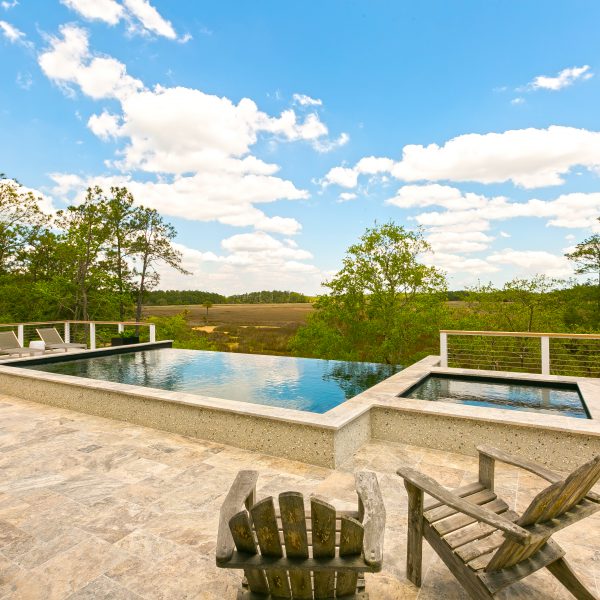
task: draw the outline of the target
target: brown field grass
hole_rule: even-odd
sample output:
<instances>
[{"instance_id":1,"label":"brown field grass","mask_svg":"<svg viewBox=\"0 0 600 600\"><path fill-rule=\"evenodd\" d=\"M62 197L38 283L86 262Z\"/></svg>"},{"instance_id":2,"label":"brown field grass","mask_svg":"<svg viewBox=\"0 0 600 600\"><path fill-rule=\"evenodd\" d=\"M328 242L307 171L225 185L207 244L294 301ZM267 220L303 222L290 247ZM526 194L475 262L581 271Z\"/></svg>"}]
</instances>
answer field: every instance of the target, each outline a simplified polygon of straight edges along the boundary
<instances>
[{"instance_id":1,"label":"brown field grass","mask_svg":"<svg viewBox=\"0 0 600 600\"><path fill-rule=\"evenodd\" d=\"M144 316L170 317L186 311L188 323L202 335L206 336L219 350L251 353L287 355L289 341L314 309L311 303L298 304L215 304L208 311L208 318L206 308L200 305L148 306L144 307Z\"/></svg>"}]
</instances>

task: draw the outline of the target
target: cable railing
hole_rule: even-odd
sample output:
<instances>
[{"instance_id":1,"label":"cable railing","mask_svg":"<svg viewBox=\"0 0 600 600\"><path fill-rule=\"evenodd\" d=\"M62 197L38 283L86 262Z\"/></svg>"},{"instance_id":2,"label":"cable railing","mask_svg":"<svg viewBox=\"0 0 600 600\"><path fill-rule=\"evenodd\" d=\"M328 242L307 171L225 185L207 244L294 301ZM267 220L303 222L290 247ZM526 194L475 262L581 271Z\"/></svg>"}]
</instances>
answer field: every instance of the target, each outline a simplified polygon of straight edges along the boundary
<instances>
[{"instance_id":1,"label":"cable railing","mask_svg":"<svg viewBox=\"0 0 600 600\"><path fill-rule=\"evenodd\" d=\"M55 327L66 343L79 343L86 344L88 349L93 350L103 347L114 345L117 340L121 341L126 333L126 329L135 328L137 342L156 342L156 328L155 323L128 321L49 321L14 323L0 323L0 331L13 331L22 347L27 347L33 342L39 342L40 338L36 330L43 328Z\"/></svg>"},{"instance_id":2,"label":"cable railing","mask_svg":"<svg viewBox=\"0 0 600 600\"><path fill-rule=\"evenodd\" d=\"M545 333L442 330L440 334L440 366L445 367L452 367L482 370L491 370L587 377L600 377L600 334Z\"/></svg>"}]
</instances>

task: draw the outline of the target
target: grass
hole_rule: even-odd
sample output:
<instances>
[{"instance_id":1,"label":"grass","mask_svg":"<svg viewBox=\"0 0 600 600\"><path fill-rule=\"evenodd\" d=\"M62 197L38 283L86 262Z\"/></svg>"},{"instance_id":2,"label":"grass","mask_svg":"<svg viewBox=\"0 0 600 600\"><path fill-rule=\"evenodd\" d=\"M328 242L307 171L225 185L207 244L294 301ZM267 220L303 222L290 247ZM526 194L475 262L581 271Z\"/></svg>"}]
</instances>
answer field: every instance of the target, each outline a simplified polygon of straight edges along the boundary
<instances>
[{"instance_id":1,"label":"grass","mask_svg":"<svg viewBox=\"0 0 600 600\"><path fill-rule=\"evenodd\" d=\"M170 317L186 311L188 323L213 343L217 350L249 353L285 355L289 354L288 347L289 341L299 327L305 323L308 316L314 309L311 303L300 304L214 304L207 312L205 307L198 305L150 306L144 307L144 316Z\"/></svg>"}]
</instances>

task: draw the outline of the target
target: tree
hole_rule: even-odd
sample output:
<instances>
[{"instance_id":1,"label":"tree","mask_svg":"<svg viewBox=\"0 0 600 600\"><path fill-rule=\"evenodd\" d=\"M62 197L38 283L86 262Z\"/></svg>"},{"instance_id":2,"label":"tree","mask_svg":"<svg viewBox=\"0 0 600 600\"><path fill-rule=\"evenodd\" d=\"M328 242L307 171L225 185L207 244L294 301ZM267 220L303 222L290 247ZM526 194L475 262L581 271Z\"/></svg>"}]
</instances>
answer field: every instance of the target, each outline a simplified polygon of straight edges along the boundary
<instances>
[{"instance_id":1,"label":"tree","mask_svg":"<svg viewBox=\"0 0 600 600\"><path fill-rule=\"evenodd\" d=\"M156 209L142 208L136 213L134 227L137 234L131 245L131 254L137 262L135 273L138 277L136 308L136 322L141 320L144 295L146 291L158 285L160 278L157 268L161 263L169 266L182 274L191 274L181 266L182 254L173 247L173 240L177 233L172 225L165 222Z\"/></svg>"},{"instance_id":2,"label":"tree","mask_svg":"<svg viewBox=\"0 0 600 600\"><path fill-rule=\"evenodd\" d=\"M16 180L8 179L0 172L0 274L6 273L16 268L24 250L43 226L48 223L48 217L40 210L40 199L35 197L32 192L24 191Z\"/></svg>"},{"instance_id":3,"label":"tree","mask_svg":"<svg viewBox=\"0 0 600 600\"><path fill-rule=\"evenodd\" d=\"M209 310L213 305L213 303L209 301L205 301L202 305L206 309L206 313L205 320L207 324L208 322L208 314Z\"/></svg>"},{"instance_id":4,"label":"tree","mask_svg":"<svg viewBox=\"0 0 600 600\"><path fill-rule=\"evenodd\" d=\"M565 255L570 260L576 264L576 274L595 274L597 293L597 302L599 312L600 310L600 234L595 234L585 239L582 243L577 244L574 251ZM598 220L600 223L600 216Z\"/></svg>"},{"instance_id":5,"label":"tree","mask_svg":"<svg viewBox=\"0 0 600 600\"><path fill-rule=\"evenodd\" d=\"M56 223L63 232L63 239L70 250L71 254L73 270L73 280L75 287L75 296L73 304L73 318L77 320L90 320L90 292L96 292L101 302L109 301L108 294L111 288L110 275L107 271L103 262L106 245L110 232L108 225L108 207L106 199L100 187L88 188L84 202L75 206L69 206L66 210L58 212Z\"/></svg>"},{"instance_id":6,"label":"tree","mask_svg":"<svg viewBox=\"0 0 600 600\"><path fill-rule=\"evenodd\" d=\"M134 199L131 193L124 187L110 187L111 197L106 202L107 224L110 237L106 253L108 266L114 271L117 285L119 318L122 322L125 318L125 306L131 303L132 281L132 272L128 260L131 251L132 241L134 239L136 226L141 220L135 217L144 209L134 207Z\"/></svg>"},{"instance_id":7,"label":"tree","mask_svg":"<svg viewBox=\"0 0 600 600\"><path fill-rule=\"evenodd\" d=\"M446 289L445 275L439 269L420 263L420 257L431 250L420 231L410 231L391 222L386 224L367 229L358 243L349 248L343 261L343 268L325 286L330 289L330 294L320 298L316 305L317 309L306 326L300 329L292 341L292 347L296 353L322 357L394 363L410 361L417 357L437 333L445 309Z\"/></svg>"}]
</instances>

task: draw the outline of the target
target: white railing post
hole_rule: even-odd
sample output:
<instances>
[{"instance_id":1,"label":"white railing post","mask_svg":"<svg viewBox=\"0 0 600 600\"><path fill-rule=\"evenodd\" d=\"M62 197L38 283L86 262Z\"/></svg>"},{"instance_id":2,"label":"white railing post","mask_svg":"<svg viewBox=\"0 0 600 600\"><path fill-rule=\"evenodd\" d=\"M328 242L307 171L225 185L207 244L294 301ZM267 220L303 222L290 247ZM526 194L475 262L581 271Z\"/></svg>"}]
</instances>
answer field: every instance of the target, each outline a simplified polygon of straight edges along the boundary
<instances>
[{"instance_id":1,"label":"white railing post","mask_svg":"<svg viewBox=\"0 0 600 600\"><path fill-rule=\"evenodd\" d=\"M70 322L66 321L64 324L64 339L65 343L70 343L71 339L70 330Z\"/></svg>"},{"instance_id":2,"label":"white railing post","mask_svg":"<svg viewBox=\"0 0 600 600\"><path fill-rule=\"evenodd\" d=\"M20 346L24 346L24 326L23 324L19 324L17 328L17 336Z\"/></svg>"},{"instance_id":3,"label":"white railing post","mask_svg":"<svg viewBox=\"0 0 600 600\"><path fill-rule=\"evenodd\" d=\"M540 338L541 344L541 373L544 375L550 375L550 349L549 336L543 336Z\"/></svg>"},{"instance_id":4,"label":"white railing post","mask_svg":"<svg viewBox=\"0 0 600 600\"><path fill-rule=\"evenodd\" d=\"M156 342L156 328L155 324L149 324L149 342L152 343Z\"/></svg>"},{"instance_id":5,"label":"white railing post","mask_svg":"<svg viewBox=\"0 0 600 600\"><path fill-rule=\"evenodd\" d=\"M448 367L448 350L447 337L447 333L443 332L440 332L440 365L443 369Z\"/></svg>"},{"instance_id":6,"label":"white railing post","mask_svg":"<svg viewBox=\"0 0 600 600\"><path fill-rule=\"evenodd\" d=\"M123 333L124 331L124 324L122 323L118 323L117 325L118 329L118 333Z\"/></svg>"},{"instance_id":7,"label":"white railing post","mask_svg":"<svg viewBox=\"0 0 600 600\"><path fill-rule=\"evenodd\" d=\"M90 328L90 349L95 351L96 347L96 324L92 322L89 324Z\"/></svg>"}]
</instances>

